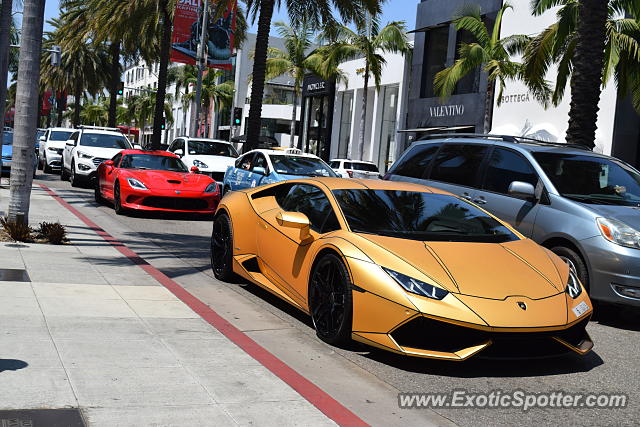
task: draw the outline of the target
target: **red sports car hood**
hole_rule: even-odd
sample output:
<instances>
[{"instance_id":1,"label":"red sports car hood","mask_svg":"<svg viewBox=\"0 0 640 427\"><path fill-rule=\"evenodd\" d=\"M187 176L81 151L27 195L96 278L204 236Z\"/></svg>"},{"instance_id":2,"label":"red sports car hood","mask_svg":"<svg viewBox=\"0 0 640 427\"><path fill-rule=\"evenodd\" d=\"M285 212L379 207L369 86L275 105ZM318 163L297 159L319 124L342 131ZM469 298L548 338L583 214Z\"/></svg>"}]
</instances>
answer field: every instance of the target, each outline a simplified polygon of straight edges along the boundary
<instances>
[{"instance_id":1,"label":"red sports car hood","mask_svg":"<svg viewBox=\"0 0 640 427\"><path fill-rule=\"evenodd\" d=\"M167 190L178 188L184 191L202 191L211 183L215 181L208 176L199 174L189 173L183 173L167 171L145 170L128 170L127 176L140 180L148 189Z\"/></svg>"}]
</instances>

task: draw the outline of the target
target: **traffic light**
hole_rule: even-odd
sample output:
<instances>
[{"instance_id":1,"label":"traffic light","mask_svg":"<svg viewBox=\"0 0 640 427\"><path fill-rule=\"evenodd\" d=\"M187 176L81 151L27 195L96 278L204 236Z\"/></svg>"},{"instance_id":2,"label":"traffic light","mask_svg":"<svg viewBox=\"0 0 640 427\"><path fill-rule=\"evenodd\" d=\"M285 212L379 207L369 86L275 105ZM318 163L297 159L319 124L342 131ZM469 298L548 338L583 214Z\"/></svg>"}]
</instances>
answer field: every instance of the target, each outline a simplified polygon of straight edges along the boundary
<instances>
[{"instance_id":1,"label":"traffic light","mask_svg":"<svg viewBox=\"0 0 640 427\"><path fill-rule=\"evenodd\" d=\"M117 93L119 95L123 95L124 93L124 85L125 83L121 81L122 82L119 82Z\"/></svg>"},{"instance_id":2,"label":"traffic light","mask_svg":"<svg viewBox=\"0 0 640 427\"><path fill-rule=\"evenodd\" d=\"M234 108L233 122L234 126L240 126L242 122L243 113L243 109L241 108L235 107L237 108Z\"/></svg>"},{"instance_id":3,"label":"traffic light","mask_svg":"<svg viewBox=\"0 0 640 427\"><path fill-rule=\"evenodd\" d=\"M163 116L161 123L161 130L165 130L166 128L166 118Z\"/></svg>"}]
</instances>

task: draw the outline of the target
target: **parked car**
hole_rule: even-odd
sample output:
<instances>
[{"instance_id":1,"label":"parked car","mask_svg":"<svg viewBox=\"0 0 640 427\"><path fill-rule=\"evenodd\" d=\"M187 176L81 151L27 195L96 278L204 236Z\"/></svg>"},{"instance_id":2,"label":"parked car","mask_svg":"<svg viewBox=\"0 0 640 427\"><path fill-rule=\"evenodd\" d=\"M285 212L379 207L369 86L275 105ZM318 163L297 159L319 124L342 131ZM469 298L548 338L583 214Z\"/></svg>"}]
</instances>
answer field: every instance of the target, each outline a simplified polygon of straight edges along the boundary
<instances>
[{"instance_id":1,"label":"parked car","mask_svg":"<svg viewBox=\"0 0 640 427\"><path fill-rule=\"evenodd\" d=\"M126 137L116 128L103 128L82 126L71 135L64 148L61 176L62 180L70 179L72 186L77 186L94 178L98 167L101 163L110 159L124 149L132 149L133 147Z\"/></svg>"},{"instance_id":2,"label":"parked car","mask_svg":"<svg viewBox=\"0 0 640 427\"><path fill-rule=\"evenodd\" d=\"M199 168L200 173L208 175L217 181L222 182L224 177L225 172L229 166L233 165L238 154L232 144L227 141L208 139L184 137L178 137L169 146L168 151L178 155L188 167L195 166Z\"/></svg>"},{"instance_id":3,"label":"parked car","mask_svg":"<svg viewBox=\"0 0 640 427\"><path fill-rule=\"evenodd\" d=\"M13 158L13 146L14 132L3 132L2 156L2 160L0 163L0 169L3 175L9 175L11 171L11 167ZM37 173L37 157L34 152L32 158L34 163L33 178L35 178Z\"/></svg>"},{"instance_id":4,"label":"parked car","mask_svg":"<svg viewBox=\"0 0 640 427\"><path fill-rule=\"evenodd\" d=\"M248 152L236 160L235 164L227 169L224 179L223 194L229 191L244 189L302 177L338 177L331 167L318 157L314 155L302 153L301 150L295 149L276 150L256 149Z\"/></svg>"},{"instance_id":5,"label":"parked car","mask_svg":"<svg viewBox=\"0 0 640 427\"><path fill-rule=\"evenodd\" d=\"M567 262L587 289L594 300L640 306L640 178L640 173L625 162L612 157L595 153L583 147L541 142L511 137L465 136L450 135L414 143L392 167L384 179L415 182L449 191L480 206L512 224L523 234L551 250Z\"/></svg>"},{"instance_id":6,"label":"parked car","mask_svg":"<svg viewBox=\"0 0 640 427\"><path fill-rule=\"evenodd\" d=\"M163 151L123 150L111 159L98 165L95 189L95 200L100 203L106 200L113 203L116 213L122 214L129 210L184 212L207 213L212 214L216 210L220 197L219 185L209 176L198 174L197 167L188 168L176 155Z\"/></svg>"},{"instance_id":7,"label":"parked car","mask_svg":"<svg viewBox=\"0 0 640 427\"><path fill-rule=\"evenodd\" d=\"M361 161L357 161L346 159L333 159L329 163L331 167L340 177L345 178L380 179L380 174L377 165L371 162Z\"/></svg>"},{"instance_id":8,"label":"parked car","mask_svg":"<svg viewBox=\"0 0 640 427\"><path fill-rule=\"evenodd\" d=\"M66 143L75 131L75 129L65 128L51 128L46 130L44 134L39 137L40 146L39 147L39 168L43 170L46 173L51 173L55 170L61 169L62 163L62 156Z\"/></svg>"},{"instance_id":9,"label":"parked car","mask_svg":"<svg viewBox=\"0 0 640 427\"><path fill-rule=\"evenodd\" d=\"M447 360L464 360L476 355L540 357L574 352L579 355L587 354L594 346L585 329L592 312L591 302L571 269L559 257L518 233L508 225L465 200L440 190L399 182L316 178L289 181L230 194L222 200L214 221L211 246L213 272L218 279L227 281L238 275L266 289L311 316L318 337L330 344L342 345L353 339L399 354Z\"/></svg>"}]
</instances>

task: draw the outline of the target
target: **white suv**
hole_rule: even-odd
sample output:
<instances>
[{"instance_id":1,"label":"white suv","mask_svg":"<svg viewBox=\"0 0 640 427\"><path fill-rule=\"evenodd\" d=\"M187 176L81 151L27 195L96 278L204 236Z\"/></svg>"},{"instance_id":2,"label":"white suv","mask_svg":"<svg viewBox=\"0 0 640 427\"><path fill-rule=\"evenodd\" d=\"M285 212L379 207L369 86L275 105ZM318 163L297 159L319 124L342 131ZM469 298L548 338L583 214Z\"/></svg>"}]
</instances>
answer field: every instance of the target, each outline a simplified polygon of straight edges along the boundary
<instances>
[{"instance_id":1,"label":"white suv","mask_svg":"<svg viewBox=\"0 0 640 427\"><path fill-rule=\"evenodd\" d=\"M75 130L76 129L64 128L50 128L45 131L44 135L40 137L39 141L38 160L38 165L42 168L45 173L50 173L61 168L62 164L62 155L65 145Z\"/></svg>"},{"instance_id":2,"label":"white suv","mask_svg":"<svg viewBox=\"0 0 640 427\"><path fill-rule=\"evenodd\" d=\"M168 151L178 155L186 165L190 168L194 166L198 167L201 173L211 176L215 180L219 182L223 181L225 173L228 167L234 165L238 154L234 147L227 141L211 139L193 138L183 136L175 139L168 148Z\"/></svg>"},{"instance_id":3,"label":"white suv","mask_svg":"<svg viewBox=\"0 0 640 427\"><path fill-rule=\"evenodd\" d=\"M371 162L363 161L357 161L346 159L334 159L330 161L330 165L335 172L340 176L344 178L376 179L380 179L380 174L377 165Z\"/></svg>"},{"instance_id":4,"label":"white suv","mask_svg":"<svg viewBox=\"0 0 640 427\"><path fill-rule=\"evenodd\" d=\"M82 126L74 132L66 143L63 153L63 162L61 174L61 180L70 179L72 186L77 186L83 181L91 180L95 175L98 166L103 162L112 158L119 152L125 149L133 149L132 145L126 137L116 128L100 128Z\"/></svg>"}]
</instances>

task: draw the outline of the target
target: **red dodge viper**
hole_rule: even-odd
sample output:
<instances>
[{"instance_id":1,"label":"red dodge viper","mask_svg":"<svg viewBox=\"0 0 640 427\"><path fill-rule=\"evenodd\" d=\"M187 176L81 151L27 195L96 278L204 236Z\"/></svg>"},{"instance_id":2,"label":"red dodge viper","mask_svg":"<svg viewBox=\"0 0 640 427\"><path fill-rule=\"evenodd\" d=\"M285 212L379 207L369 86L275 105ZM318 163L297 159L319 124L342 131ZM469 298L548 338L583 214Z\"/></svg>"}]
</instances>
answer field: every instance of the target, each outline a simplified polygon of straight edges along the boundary
<instances>
[{"instance_id":1,"label":"red dodge viper","mask_svg":"<svg viewBox=\"0 0 640 427\"><path fill-rule=\"evenodd\" d=\"M218 184L209 176L198 174L198 169L194 167L190 172L180 158L170 152L160 151L123 150L110 160L103 162L98 168L95 189L95 200L100 203L105 200L113 202L116 213L122 214L129 210L214 213L221 198Z\"/></svg>"}]
</instances>

